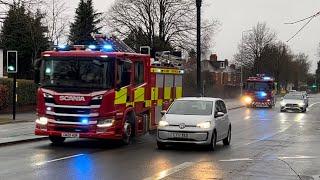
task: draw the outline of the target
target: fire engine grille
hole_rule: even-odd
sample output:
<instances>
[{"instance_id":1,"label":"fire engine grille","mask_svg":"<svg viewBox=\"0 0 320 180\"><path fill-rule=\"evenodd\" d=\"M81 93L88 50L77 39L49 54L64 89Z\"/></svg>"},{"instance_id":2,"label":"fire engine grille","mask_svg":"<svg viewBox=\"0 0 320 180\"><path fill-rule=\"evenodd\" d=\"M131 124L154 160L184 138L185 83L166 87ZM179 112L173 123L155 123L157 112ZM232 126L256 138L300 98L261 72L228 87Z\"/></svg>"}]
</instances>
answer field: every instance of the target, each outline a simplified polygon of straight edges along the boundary
<instances>
[{"instance_id":1,"label":"fire engine grille","mask_svg":"<svg viewBox=\"0 0 320 180\"><path fill-rule=\"evenodd\" d=\"M78 108L67 108L55 107L54 109L55 113L71 114L88 114L86 115L90 114L90 109Z\"/></svg>"},{"instance_id":2,"label":"fire engine grille","mask_svg":"<svg viewBox=\"0 0 320 180\"><path fill-rule=\"evenodd\" d=\"M55 120L57 121L66 122L81 122L81 118L77 117L69 117L59 116L55 116Z\"/></svg>"},{"instance_id":3,"label":"fire engine grille","mask_svg":"<svg viewBox=\"0 0 320 180\"><path fill-rule=\"evenodd\" d=\"M70 127L56 127L55 129L56 131L69 132L77 132L82 133L80 132L84 133L89 132L89 128L87 127L76 127L78 128Z\"/></svg>"}]
</instances>

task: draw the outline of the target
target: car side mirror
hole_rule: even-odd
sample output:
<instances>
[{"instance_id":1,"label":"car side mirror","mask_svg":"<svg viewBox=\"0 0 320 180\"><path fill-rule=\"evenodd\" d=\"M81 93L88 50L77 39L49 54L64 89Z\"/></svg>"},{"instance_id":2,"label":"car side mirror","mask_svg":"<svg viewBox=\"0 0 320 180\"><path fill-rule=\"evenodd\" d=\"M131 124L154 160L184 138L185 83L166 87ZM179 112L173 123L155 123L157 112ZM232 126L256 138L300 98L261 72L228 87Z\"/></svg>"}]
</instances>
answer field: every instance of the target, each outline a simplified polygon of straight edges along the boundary
<instances>
[{"instance_id":1,"label":"car side mirror","mask_svg":"<svg viewBox=\"0 0 320 180\"><path fill-rule=\"evenodd\" d=\"M223 112L218 112L215 114L215 118L221 117L225 115Z\"/></svg>"},{"instance_id":2,"label":"car side mirror","mask_svg":"<svg viewBox=\"0 0 320 180\"><path fill-rule=\"evenodd\" d=\"M162 110L161 113L161 115L165 115L167 112L167 110Z\"/></svg>"}]
</instances>

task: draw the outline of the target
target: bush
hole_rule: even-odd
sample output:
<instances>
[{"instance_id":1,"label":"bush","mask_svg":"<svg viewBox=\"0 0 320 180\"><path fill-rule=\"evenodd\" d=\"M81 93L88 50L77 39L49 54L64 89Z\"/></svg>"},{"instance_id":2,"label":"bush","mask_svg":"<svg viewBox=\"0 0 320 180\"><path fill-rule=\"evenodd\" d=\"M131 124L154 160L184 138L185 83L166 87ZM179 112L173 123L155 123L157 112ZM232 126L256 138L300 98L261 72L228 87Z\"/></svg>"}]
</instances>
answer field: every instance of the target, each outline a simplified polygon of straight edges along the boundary
<instances>
[{"instance_id":1,"label":"bush","mask_svg":"<svg viewBox=\"0 0 320 180\"><path fill-rule=\"evenodd\" d=\"M3 109L8 106L8 98L7 100L8 94L8 88L6 86L2 85L0 85L0 110Z\"/></svg>"},{"instance_id":2,"label":"bush","mask_svg":"<svg viewBox=\"0 0 320 180\"><path fill-rule=\"evenodd\" d=\"M36 98L37 86L33 81L29 80L17 79L18 86L16 90L18 97L17 105L20 106L28 105L32 105L36 104ZM7 95L5 96L6 100L6 107L12 104L13 90L13 79L9 78L3 78L5 79L0 79L0 87L1 85L6 87L8 91Z\"/></svg>"}]
</instances>

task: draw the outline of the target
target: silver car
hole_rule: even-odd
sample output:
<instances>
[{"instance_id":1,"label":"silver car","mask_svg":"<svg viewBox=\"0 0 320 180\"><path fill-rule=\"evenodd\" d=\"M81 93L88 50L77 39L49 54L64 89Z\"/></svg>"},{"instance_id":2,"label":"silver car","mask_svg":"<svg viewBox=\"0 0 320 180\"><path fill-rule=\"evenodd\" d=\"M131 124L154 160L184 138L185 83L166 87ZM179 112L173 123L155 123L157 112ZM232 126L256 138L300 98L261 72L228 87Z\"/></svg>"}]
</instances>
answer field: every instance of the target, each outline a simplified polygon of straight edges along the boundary
<instances>
[{"instance_id":1,"label":"silver car","mask_svg":"<svg viewBox=\"0 0 320 180\"><path fill-rule=\"evenodd\" d=\"M281 106L280 109L281 112L284 112L288 110L293 110L302 112L306 112L308 105L308 104L303 94L290 93L286 95L282 98L282 99L280 103Z\"/></svg>"},{"instance_id":2,"label":"silver car","mask_svg":"<svg viewBox=\"0 0 320 180\"><path fill-rule=\"evenodd\" d=\"M216 98L195 98L182 98L174 101L167 111L162 112L163 116L158 125L157 136L157 144L159 149L164 149L169 144L182 143L186 143L204 145L208 146L213 151L217 142L222 141L224 145L229 145L231 140L231 122L229 121L227 109L223 100Z\"/></svg>"}]
</instances>

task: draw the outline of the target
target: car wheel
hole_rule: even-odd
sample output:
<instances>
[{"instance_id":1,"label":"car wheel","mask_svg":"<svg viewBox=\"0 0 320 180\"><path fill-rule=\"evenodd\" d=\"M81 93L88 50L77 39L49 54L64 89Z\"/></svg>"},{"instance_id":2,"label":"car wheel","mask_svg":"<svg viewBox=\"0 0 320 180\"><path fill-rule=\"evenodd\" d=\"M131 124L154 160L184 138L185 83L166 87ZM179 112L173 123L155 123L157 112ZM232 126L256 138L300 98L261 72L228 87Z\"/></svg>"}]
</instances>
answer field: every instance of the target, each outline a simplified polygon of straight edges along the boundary
<instances>
[{"instance_id":1,"label":"car wheel","mask_svg":"<svg viewBox=\"0 0 320 180\"><path fill-rule=\"evenodd\" d=\"M212 151L214 151L216 146L217 136L216 137L216 133L215 130L212 134L211 142L209 146L209 149Z\"/></svg>"},{"instance_id":2,"label":"car wheel","mask_svg":"<svg viewBox=\"0 0 320 180\"><path fill-rule=\"evenodd\" d=\"M124 131L122 140L122 144L127 145L129 144L131 139L132 133L132 128L130 123L126 122L124 125Z\"/></svg>"},{"instance_id":3,"label":"car wheel","mask_svg":"<svg viewBox=\"0 0 320 180\"><path fill-rule=\"evenodd\" d=\"M230 145L231 139L231 127L230 125L228 132L228 136L224 139L223 140L223 144L226 146Z\"/></svg>"},{"instance_id":4,"label":"car wheel","mask_svg":"<svg viewBox=\"0 0 320 180\"><path fill-rule=\"evenodd\" d=\"M302 113L305 113L307 110L307 108L304 108L302 111Z\"/></svg>"},{"instance_id":5,"label":"car wheel","mask_svg":"<svg viewBox=\"0 0 320 180\"><path fill-rule=\"evenodd\" d=\"M158 149L162 150L167 148L166 144L161 142L157 141L157 145Z\"/></svg>"},{"instance_id":6,"label":"car wheel","mask_svg":"<svg viewBox=\"0 0 320 180\"><path fill-rule=\"evenodd\" d=\"M285 110L280 109L280 112L285 112Z\"/></svg>"},{"instance_id":7,"label":"car wheel","mask_svg":"<svg viewBox=\"0 0 320 180\"><path fill-rule=\"evenodd\" d=\"M60 145L64 143L62 142L64 142L66 138L62 137L54 136L49 136L49 140L51 141L53 145Z\"/></svg>"}]
</instances>

